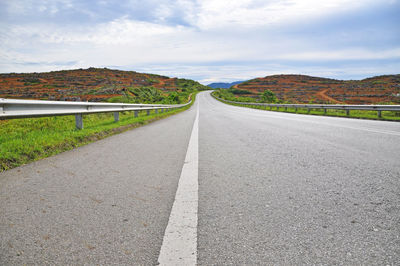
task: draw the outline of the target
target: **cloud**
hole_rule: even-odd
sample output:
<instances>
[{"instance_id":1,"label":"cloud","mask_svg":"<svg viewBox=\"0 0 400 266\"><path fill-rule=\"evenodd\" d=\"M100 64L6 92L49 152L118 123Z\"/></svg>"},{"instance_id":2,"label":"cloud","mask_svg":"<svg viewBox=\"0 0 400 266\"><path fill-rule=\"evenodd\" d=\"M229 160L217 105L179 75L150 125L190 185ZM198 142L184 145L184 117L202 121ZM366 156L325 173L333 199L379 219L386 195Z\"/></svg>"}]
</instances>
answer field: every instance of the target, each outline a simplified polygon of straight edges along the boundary
<instances>
[{"instance_id":1,"label":"cloud","mask_svg":"<svg viewBox=\"0 0 400 266\"><path fill-rule=\"evenodd\" d=\"M258 26L273 26L277 24L285 24L292 23L305 19L320 18L327 15L335 13L345 12L361 8L373 4L373 0L356 1L350 0L293 0L271 1L232 0L203 0L199 6L199 11L197 15L197 23L192 23L203 29L207 29L237 26L251 27ZM390 2L389 0L383 0L382 4Z\"/></svg>"},{"instance_id":2,"label":"cloud","mask_svg":"<svg viewBox=\"0 0 400 266\"><path fill-rule=\"evenodd\" d=\"M378 2L371 0L354 1L346 0L242 0L162 1L158 0L100 1L57 0L53 1L7 1L0 2L0 72L44 71L63 68L118 66L125 69L146 71L156 73L174 75L208 81L245 79L269 73L332 73L335 77L349 73L359 76L360 64L352 64L361 61L372 70L376 64L376 73L381 73L383 68L391 72L399 72L399 64L391 62L400 60L400 40L399 19L397 13L399 1L383 0ZM341 61L341 69L336 63Z\"/></svg>"},{"instance_id":3,"label":"cloud","mask_svg":"<svg viewBox=\"0 0 400 266\"><path fill-rule=\"evenodd\" d=\"M400 59L400 48L396 48L398 49L393 49L374 51L362 49L338 50L328 51L330 50L319 51L299 52L291 54L278 55L275 58L271 57L269 58L278 59L290 60L301 61L332 61L355 60L365 60L388 59Z\"/></svg>"},{"instance_id":4,"label":"cloud","mask_svg":"<svg viewBox=\"0 0 400 266\"><path fill-rule=\"evenodd\" d=\"M300 62L272 60L267 61L247 62L233 61L223 61L210 64L198 64L194 65L176 64L156 64L141 66L135 64L135 69L140 72L154 72L162 75L194 78L205 85L214 82L230 82L240 80L248 80L257 77L261 77L278 74L300 74L341 79L361 79L373 76L387 74L395 74L392 69L399 69L400 62L392 60L376 60L372 63L367 63L364 61L354 61L350 63L347 61L336 61L335 64L320 62L305 64ZM114 68L130 70L133 66L122 66L116 67Z\"/></svg>"}]
</instances>

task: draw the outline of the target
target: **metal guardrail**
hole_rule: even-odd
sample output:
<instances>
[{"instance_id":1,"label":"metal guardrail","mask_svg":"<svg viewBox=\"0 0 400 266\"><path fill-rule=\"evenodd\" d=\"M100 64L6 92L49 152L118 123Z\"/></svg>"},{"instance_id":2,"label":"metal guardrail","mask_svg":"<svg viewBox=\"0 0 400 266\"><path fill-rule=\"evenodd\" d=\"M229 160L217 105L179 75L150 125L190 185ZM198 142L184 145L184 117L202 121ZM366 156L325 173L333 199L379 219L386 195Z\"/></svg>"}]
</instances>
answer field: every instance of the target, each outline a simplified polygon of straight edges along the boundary
<instances>
[{"instance_id":1,"label":"metal guardrail","mask_svg":"<svg viewBox=\"0 0 400 266\"><path fill-rule=\"evenodd\" d=\"M285 108L286 112L288 108L295 108L296 113L298 108L308 109L308 113L313 109L323 109L325 114L329 109L345 110L348 117L351 110L361 110L376 111L379 118L383 117L381 111L400 111L400 105L347 105L325 104L277 104L261 103L241 102L229 101L218 97L212 94L213 97L223 102L245 105L246 106L259 106L270 107L270 111L275 106L279 111L279 108Z\"/></svg>"},{"instance_id":2,"label":"metal guardrail","mask_svg":"<svg viewBox=\"0 0 400 266\"><path fill-rule=\"evenodd\" d=\"M67 115L75 115L76 128L81 129L83 128L83 115L85 114L102 113L113 112L115 122L119 121L119 112L126 111L134 111L134 116L137 117L139 111L146 110L148 116L153 109L155 113L167 111L173 109L180 108L190 104L191 100L187 104L173 105L149 104L133 104L111 103L78 102L58 101L27 100L9 99L0 98L0 119L10 119L36 117L60 116Z\"/></svg>"}]
</instances>

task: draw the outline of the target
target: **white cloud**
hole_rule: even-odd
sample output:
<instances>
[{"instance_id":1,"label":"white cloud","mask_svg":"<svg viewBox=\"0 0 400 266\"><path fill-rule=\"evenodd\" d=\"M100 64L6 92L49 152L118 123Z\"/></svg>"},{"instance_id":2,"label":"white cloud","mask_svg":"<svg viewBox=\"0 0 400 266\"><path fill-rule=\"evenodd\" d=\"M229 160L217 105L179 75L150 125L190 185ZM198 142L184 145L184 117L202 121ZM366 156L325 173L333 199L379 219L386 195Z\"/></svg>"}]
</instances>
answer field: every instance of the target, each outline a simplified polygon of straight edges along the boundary
<instances>
[{"instance_id":1,"label":"white cloud","mask_svg":"<svg viewBox=\"0 0 400 266\"><path fill-rule=\"evenodd\" d=\"M363 0L359 1L349 0L292 0L270 1L234 0L204 0L200 1L197 25L202 29L208 29L232 26L266 26L279 23L292 23L297 20L308 19L315 17L319 17L338 12L342 12L367 6L377 1L371 0ZM382 2L389 2L389 0L382 0Z\"/></svg>"},{"instance_id":2,"label":"white cloud","mask_svg":"<svg viewBox=\"0 0 400 266\"><path fill-rule=\"evenodd\" d=\"M58 27L54 25L40 25L15 26L5 32L0 30L6 38L2 41L0 57L3 62L0 71L5 71L14 62L20 62L16 67L22 69L24 63L35 62L51 62L43 65L43 69L49 70L48 64L55 61L62 62L77 61L80 65L72 66L81 67L114 65L125 66L164 64L168 63L182 65L199 64L205 64L209 62L231 62L280 60L303 61L307 62L318 61L357 60L386 59L400 58L400 48L394 49L375 50L366 48L330 49L318 47L310 48L308 40L300 39L293 40L284 36L270 36L248 39L243 36L227 36L219 37L211 33L200 32L188 27L178 26L171 26L131 20L125 17L106 23L99 24L93 27L69 28ZM241 74L237 71L233 71L231 66L209 71L204 68L200 70L211 75L207 80L249 78L249 72L245 71ZM252 71L252 76L263 73L262 69L243 67ZM288 71L281 68L282 73ZM29 70L34 67L29 64ZM240 66L233 69L243 69ZM64 67L71 68L71 64Z\"/></svg>"},{"instance_id":3,"label":"white cloud","mask_svg":"<svg viewBox=\"0 0 400 266\"><path fill-rule=\"evenodd\" d=\"M61 9L70 9L74 7L73 0L44 0L40 1L28 0L21 1L9 0L3 0L9 14L14 15L26 15L35 14L36 12L41 13L48 13L54 15L58 13Z\"/></svg>"},{"instance_id":4,"label":"white cloud","mask_svg":"<svg viewBox=\"0 0 400 266\"><path fill-rule=\"evenodd\" d=\"M283 24L295 27L297 23L319 18L332 14L361 9L377 1L371 0L356 1L346 0L284 0L280 1L264 0L213 0L191 1L187 0L169 1L161 1L153 0L147 11L158 19L140 20L129 14L96 24L61 23L51 20L47 23L37 22L15 24L0 20L0 72L43 71L95 66L99 67L112 65L124 67L129 65L132 70L144 70L172 76L193 77L203 81L234 80L279 73L301 73L314 71L316 73L332 73L339 70L331 67L326 72L308 67L289 67L285 64L261 65L252 62L282 61L311 62L350 60L390 60L400 58L400 46L380 48L356 45L345 47L331 45L320 36L324 32L318 32L311 41L307 36L287 34L279 30ZM77 3L72 0L59 0L55 1L43 1L36 5L31 1L8 1L9 14L28 14L40 9L44 12L56 14L66 9L78 11ZM80 14L92 14L94 10L79 10ZM215 66L212 62L226 62L225 65ZM137 1L132 1L132 10L139 5ZM389 3L393 0L381 0L380 4ZM99 5L107 5L111 2L102 1ZM238 66L233 66L231 62L238 62ZM347 38L353 38L350 31ZM164 67L157 68L157 64Z\"/></svg>"},{"instance_id":5,"label":"white cloud","mask_svg":"<svg viewBox=\"0 0 400 266\"><path fill-rule=\"evenodd\" d=\"M287 64L265 62L263 63L246 65L236 64L227 64L223 66L219 65L198 65L194 66L190 65L153 65L146 67L136 67L136 70L143 72L150 72L173 77L173 76L194 78L205 85L214 82L228 82L253 79L253 78L279 74L300 74L323 77L342 79L360 79L373 76L387 74L395 74L392 69L400 67L400 63L396 63L385 65L374 66L361 64L362 65L355 65L323 66L319 65L309 66L299 66Z\"/></svg>"},{"instance_id":6,"label":"white cloud","mask_svg":"<svg viewBox=\"0 0 400 266\"><path fill-rule=\"evenodd\" d=\"M332 61L355 60L371 60L394 59L400 59L400 47L395 49L389 49L374 51L375 50L357 49L333 50L313 51L303 52L303 51L295 53L280 55L273 58L276 59L296 60L319 61Z\"/></svg>"}]
</instances>

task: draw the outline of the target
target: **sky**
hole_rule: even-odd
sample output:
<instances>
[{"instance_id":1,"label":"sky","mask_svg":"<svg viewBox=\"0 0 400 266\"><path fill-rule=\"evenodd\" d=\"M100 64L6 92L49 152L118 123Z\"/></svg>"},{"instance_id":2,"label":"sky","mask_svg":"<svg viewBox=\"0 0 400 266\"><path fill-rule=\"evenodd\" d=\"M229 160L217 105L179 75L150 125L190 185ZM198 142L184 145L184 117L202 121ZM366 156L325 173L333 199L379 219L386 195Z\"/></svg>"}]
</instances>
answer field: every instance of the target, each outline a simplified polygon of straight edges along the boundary
<instances>
[{"instance_id":1,"label":"sky","mask_svg":"<svg viewBox=\"0 0 400 266\"><path fill-rule=\"evenodd\" d=\"M194 79L204 84L215 82L229 82L276 74L300 74L341 79L359 79L379 75L400 73L400 0L174 0L117 0L0 0L0 73L40 72L93 67L100 67L158 74L174 77Z\"/></svg>"}]
</instances>

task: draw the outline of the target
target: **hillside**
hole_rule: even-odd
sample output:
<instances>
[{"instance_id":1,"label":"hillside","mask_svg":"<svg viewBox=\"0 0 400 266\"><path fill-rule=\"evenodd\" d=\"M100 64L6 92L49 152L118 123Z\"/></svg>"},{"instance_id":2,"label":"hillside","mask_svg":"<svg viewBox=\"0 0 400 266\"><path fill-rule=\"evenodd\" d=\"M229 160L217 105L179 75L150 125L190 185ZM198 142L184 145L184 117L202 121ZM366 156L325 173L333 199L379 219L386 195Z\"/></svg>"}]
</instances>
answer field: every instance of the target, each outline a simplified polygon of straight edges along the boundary
<instances>
[{"instance_id":1,"label":"hillside","mask_svg":"<svg viewBox=\"0 0 400 266\"><path fill-rule=\"evenodd\" d=\"M212 83L207 85L207 86L215 89L220 88L229 88L234 85L242 83L244 81L235 81L237 82L227 83L222 83L224 82L216 83Z\"/></svg>"},{"instance_id":2,"label":"hillside","mask_svg":"<svg viewBox=\"0 0 400 266\"><path fill-rule=\"evenodd\" d=\"M133 102L143 100L147 102L165 98L176 92L180 95L196 89L200 90L208 88L192 80L173 78L151 74L138 73L133 71L128 71L112 70L104 68L90 68L85 69L58 71L42 73L0 74L0 98L42 99L47 100L90 101L114 101Z\"/></svg>"},{"instance_id":3,"label":"hillside","mask_svg":"<svg viewBox=\"0 0 400 266\"><path fill-rule=\"evenodd\" d=\"M400 75L390 75L374 77L361 80L353 80L347 81L299 75L273 75L247 81L232 87L233 89L242 90L235 94L242 96L256 97L266 90L272 90L279 100L295 103L333 103L362 104L389 103L387 102L400 103Z\"/></svg>"}]
</instances>

